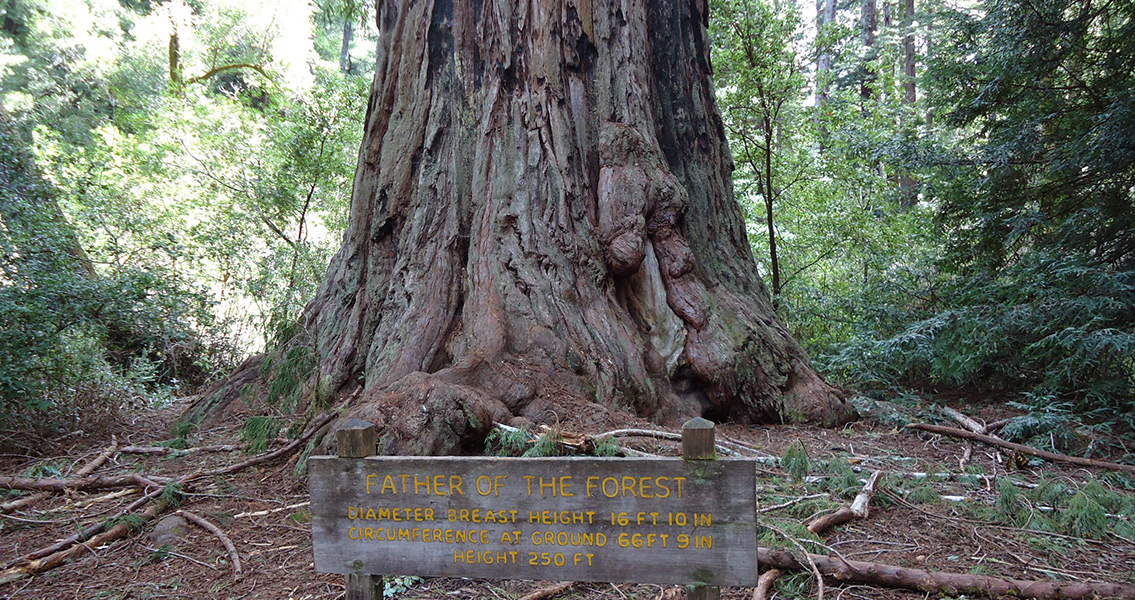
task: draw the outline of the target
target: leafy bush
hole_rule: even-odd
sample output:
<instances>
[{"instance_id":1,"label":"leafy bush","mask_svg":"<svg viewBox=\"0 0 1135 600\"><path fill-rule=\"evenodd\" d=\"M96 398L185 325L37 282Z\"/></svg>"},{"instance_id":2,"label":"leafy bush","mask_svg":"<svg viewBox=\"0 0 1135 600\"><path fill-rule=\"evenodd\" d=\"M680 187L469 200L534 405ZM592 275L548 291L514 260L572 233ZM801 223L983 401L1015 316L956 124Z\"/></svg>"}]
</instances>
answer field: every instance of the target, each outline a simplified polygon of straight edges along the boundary
<instances>
[{"instance_id":1,"label":"leafy bush","mask_svg":"<svg viewBox=\"0 0 1135 600\"><path fill-rule=\"evenodd\" d=\"M1056 402L1060 398L1072 398L1087 415L1112 418L1130 414L1135 402L1135 317L1129 308L1135 305L1135 272L1094 265L1081 258L1035 251L996 276L974 274L955 281L949 293L950 307L915 320L898 331L875 338L863 336L841 347L836 353L817 358L824 369L857 384L870 386L891 385L947 384L1029 392L1028 398Z\"/></svg>"},{"instance_id":2,"label":"leafy bush","mask_svg":"<svg viewBox=\"0 0 1135 600\"><path fill-rule=\"evenodd\" d=\"M157 273L123 264L107 272L97 270L78 242L78 238L55 201L55 189L43 178L25 148L17 128L8 121L0 125L0 221L0 246L5 250L0 260L0 403L0 417L57 425L70 424L86 416L91 404L104 404L102 412L185 383L198 383L211 376L218 365L210 362L211 344L198 332L211 321L202 295Z\"/></svg>"}]
</instances>

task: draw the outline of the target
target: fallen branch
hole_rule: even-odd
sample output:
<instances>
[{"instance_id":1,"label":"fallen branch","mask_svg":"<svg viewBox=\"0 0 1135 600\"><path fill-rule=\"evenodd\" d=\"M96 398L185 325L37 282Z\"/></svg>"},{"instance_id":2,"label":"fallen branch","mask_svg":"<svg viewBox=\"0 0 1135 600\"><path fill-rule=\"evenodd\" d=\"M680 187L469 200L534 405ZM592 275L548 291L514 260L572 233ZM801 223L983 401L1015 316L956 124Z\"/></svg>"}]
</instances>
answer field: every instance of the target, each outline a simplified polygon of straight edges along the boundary
<instances>
[{"instance_id":1,"label":"fallen branch","mask_svg":"<svg viewBox=\"0 0 1135 600\"><path fill-rule=\"evenodd\" d=\"M297 504L289 505L274 509L268 509L251 512L244 512L234 515L233 518L241 518L265 516L279 512L305 507L310 505L310 501L298 503Z\"/></svg>"},{"instance_id":2,"label":"fallen branch","mask_svg":"<svg viewBox=\"0 0 1135 600\"><path fill-rule=\"evenodd\" d=\"M61 541L8 562L5 566L6 570L0 573L0 585L43 572L60 565L92 545L100 545L126 535L128 531L125 525L120 523L105 531L108 522L121 519L161 495L167 488L158 486L109 519L92 526ZM195 480L228 474L284 456L302 445L337 416L337 409L325 413L301 436L284 447L227 467L206 471L198 470L175 479L161 478L170 484L187 485ZM164 501L147 507L140 516L144 521L148 521L169 507ZM146 486L155 486L156 482L134 473Z\"/></svg>"},{"instance_id":3,"label":"fallen branch","mask_svg":"<svg viewBox=\"0 0 1135 600\"><path fill-rule=\"evenodd\" d=\"M154 476L145 476L135 473L123 475L96 477L63 479L57 478L26 478L6 476L0 476L0 488L5 489L32 490L38 491L53 492L68 490L80 490L109 489L158 484L163 485L173 481L169 478Z\"/></svg>"},{"instance_id":4,"label":"fallen branch","mask_svg":"<svg viewBox=\"0 0 1135 600\"><path fill-rule=\"evenodd\" d=\"M125 454L163 454L186 455L201 452L228 452L240 450L240 447L235 445L215 445L211 446L206 446L192 447L181 449L165 446L125 446L118 451Z\"/></svg>"},{"instance_id":5,"label":"fallen branch","mask_svg":"<svg viewBox=\"0 0 1135 600\"><path fill-rule=\"evenodd\" d=\"M15 567L10 568L0 573L0 585L8 583L52 569L64 563L77 555L90 551L92 547L97 547L116 540L125 536L131 531L131 526L126 523L120 522L102 533L89 538L85 543L73 543L67 548L30 561ZM167 508L164 502L159 502L148 507L138 516L143 522L147 522Z\"/></svg>"},{"instance_id":6,"label":"fallen branch","mask_svg":"<svg viewBox=\"0 0 1135 600\"><path fill-rule=\"evenodd\" d=\"M954 428L920 423L906 425L907 428L976 441L992 446L1013 450L1019 453L1037 457L1048 461L1069 463L1082 466L1126 472L1135 474L1135 466L1092 459L1070 456L1041 450L987 435Z\"/></svg>"},{"instance_id":7,"label":"fallen branch","mask_svg":"<svg viewBox=\"0 0 1135 600\"><path fill-rule=\"evenodd\" d=\"M1012 418L1007 418L992 422L984 426L979 433L988 434L996 431L1002 428L1014 419Z\"/></svg>"},{"instance_id":8,"label":"fallen branch","mask_svg":"<svg viewBox=\"0 0 1135 600\"><path fill-rule=\"evenodd\" d=\"M682 438L681 433L676 433L658 430L630 428L612 430L597 434L591 437L596 440L607 437L642 437L680 442ZM741 454L736 450L729 447L729 444L718 441L715 444L715 449L725 455L734 456L738 456Z\"/></svg>"},{"instance_id":9,"label":"fallen branch","mask_svg":"<svg viewBox=\"0 0 1135 600\"><path fill-rule=\"evenodd\" d=\"M209 532L219 539L229 553L231 564L233 568L235 579L239 580L242 575L242 569L239 555L234 545L229 537L214 524L197 514L186 510L180 510L175 514L178 514Z\"/></svg>"},{"instance_id":10,"label":"fallen branch","mask_svg":"<svg viewBox=\"0 0 1135 600\"><path fill-rule=\"evenodd\" d=\"M815 555L808 553L805 547L796 539L778 528L766 523L765 527L777 533L787 541L796 546L802 553L815 578L817 586L817 600L823 600L825 590L823 578L823 573L816 562L812 559ZM762 562L758 553L758 566Z\"/></svg>"},{"instance_id":11,"label":"fallen branch","mask_svg":"<svg viewBox=\"0 0 1135 600\"><path fill-rule=\"evenodd\" d=\"M869 516L869 505L877 490L878 484L882 476L882 471L875 471L869 478L862 489L849 506L840 507L837 511L818 518L808 525L808 530L813 533L818 534L838 525L848 522L855 518L865 518Z\"/></svg>"},{"instance_id":12,"label":"fallen branch","mask_svg":"<svg viewBox=\"0 0 1135 600\"><path fill-rule=\"evenodd\" d=\"M84 478L88 476L114 455L118 447L118 443L116 438L112 437L112 441L111 445L85 466L75 473L77 478ZM52 492L42 491L37 493L0 505L0 513L5 513L30 506L50 496Z\"/></svg>"},{"instance_id":13,"label":"fallen branch","mask_svg":"<svg viewBox=\"0 0 1135 600\"><path fill-rule=\"evenodd\" d=\"M869 562L848 560L813 554L807 556L809 564L802 564L787 551L769 548L758 548L758 561L762 566L785 570L807 570L812 563L825 575L840 582L852 582L952 596L967 594L993 597L1010 596L1043 600L1087 600L1099 597L1122 598L1135 598L1135 585L1114 583L1039 581L1006 579L963 573L936 572Z\"/></svg>"},{"instance_id":14,"label":"fallen branch","mask_svg":"<svg viewBox=\"0 0 1135 600\"><path fill-rule=\"evenodd\" d=\"M811 494L795 498L786 502L765 507L758 508L757 512L760 513L772 512L778 510L790 507L801 502L812 499L827 497L828 493L819 493L817 494Z\"/></svg>"},{"instance_id":15,"label":"fallen branch","mask_svg":"<svg viewBox=\"0 0 1135 600\"><path fill-rule=\"evenodd\" d=\"M522 596L519 600L544 600L566 591L575 586L578 582L561 582L553 585Z\"/></svg>"},{"instance_id":16,"label":"fallen branch","mask_svg":"<svg viewBox=\"0 0 1135 600\"><path fill-rule=\"evenodd\" d=\"M156 485L152 490L111 517L55 543L12 560L4 564L5 568L26 564L33 564L43 558L63 550L73 545L83 543L104 531L108 523L118 520L143 506L164 492L165 488Z\"/></svg>"},{"instance_id":17,"label":"fallen branch","mask_svg":"<svg viewBox=\"0 0 1135 600\"><path fill-rule=\"evenodd\" d=\"M945 415L955 420L968 430L977 433L983 433L984 426L975 420L955 409L945 406L939 406L939 410Z\"/></svg>"},{"instance_id":18,"label":"fallen branch","mask_svg":"<svg viewBox=\"0 0 1135 600\"><path fill-rule=\"evenodd\" d=\"M774 582L781 577L783 571L773 568L760 575L757 585L752 596L752 600L767 600L769 594L769 590Z\"/></svg>"},{"instance_id":19,"label":"fallen branch","mask_svg":"<svg viewBox=\"0 0 1135 600\"><path fill-rule=\"evenodd\" d=\"M98 496L74 501L69 505L78 508L86 508L98 503L106 501L120 498L142 492L141 488L135 487L125 488Z\"/></svg>"}]
</instances>

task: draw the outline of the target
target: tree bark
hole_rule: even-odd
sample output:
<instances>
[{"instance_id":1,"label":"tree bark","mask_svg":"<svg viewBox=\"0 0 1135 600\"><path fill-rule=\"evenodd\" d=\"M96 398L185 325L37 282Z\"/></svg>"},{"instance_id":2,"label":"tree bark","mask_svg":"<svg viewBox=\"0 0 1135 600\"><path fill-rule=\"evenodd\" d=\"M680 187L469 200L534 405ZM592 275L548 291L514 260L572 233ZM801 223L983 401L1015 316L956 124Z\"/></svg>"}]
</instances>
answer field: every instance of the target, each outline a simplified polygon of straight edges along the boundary
<instances>
[{"instance_id":1,"label":"tree bark","mask_svg":"<svg viewBox=\"0 0 1135 600\"><path fill-rule=\"evenodd\" d=\"M700 414L746 422L813 421L834 425L854 418L851 407L809 367L805 353L774 316L767 289L757 274L730 178L732 164L711 87L705 0L566 0L559 2L389 0L378 7L379 49L347 232L305 319L320 362L317 399L325 400L362 385L359 400L343 419L364 418L384 432L379 452L437 454L477 448L493 421L569 422L582 427L606 424L613 409L672 424Z\"/></svg>"}]
</instances>

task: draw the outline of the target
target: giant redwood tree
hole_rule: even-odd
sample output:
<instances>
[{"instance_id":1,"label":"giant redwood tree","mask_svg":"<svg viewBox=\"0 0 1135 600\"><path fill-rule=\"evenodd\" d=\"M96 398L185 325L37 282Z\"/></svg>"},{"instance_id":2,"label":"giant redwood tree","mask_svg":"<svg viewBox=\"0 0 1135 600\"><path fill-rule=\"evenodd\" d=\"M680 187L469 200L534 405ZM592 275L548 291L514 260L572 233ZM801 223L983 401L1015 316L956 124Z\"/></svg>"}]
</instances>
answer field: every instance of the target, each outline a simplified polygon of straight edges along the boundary
<instances>
[{"instance_id":1,"label":"giant redwood tree","mask_svg":"<svg viewBox=\"0 0 1135 600\"><path fill-rule=\"evenodd\" d=\"M731 162L710 79L705 0L384 0L378 9L379 51L344 242L306 314L306 327L319 361L316 394L325 399L357 393L347 416L371 420L385 433L383 452L448 454L482 438L493 422L522 418L574 428L600 424L615 410L667 423L699 414L742 422L809 421L838 424L855 415L842 397L810 368L805 353L778 322L756 268L731 186Z\"/></svg>"}]
</instances>

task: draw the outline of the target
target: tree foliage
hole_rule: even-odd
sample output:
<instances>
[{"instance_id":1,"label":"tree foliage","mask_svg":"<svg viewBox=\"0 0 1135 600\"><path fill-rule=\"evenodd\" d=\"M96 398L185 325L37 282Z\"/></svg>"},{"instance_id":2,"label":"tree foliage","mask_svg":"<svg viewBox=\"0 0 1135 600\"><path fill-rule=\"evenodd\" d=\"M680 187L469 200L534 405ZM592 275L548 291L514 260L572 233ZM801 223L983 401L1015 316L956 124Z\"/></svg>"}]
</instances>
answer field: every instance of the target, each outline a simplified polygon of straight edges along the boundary
<instances>
[{"instance_id":1,"label":"tree foliage","mask_svg":"<svg viewBox=\"0 0 1135 600\"><path fill-rule=\"evenodd\" d=\"M5 412L51 410L94 399L117 407L125 394L139 401L222 374L241 356L292 326L318 281L343 229L366 93L366 79L339 72L332 52L324 59L313 14L306 4L296 3L286 17L274 3L118 3L108 0L10 0L2 5L0 91L7 115L3 135L5 277L0 282L0 313L5 333L0 352L0 384ZM85 382L102 381L93 392ZM176 44L177 62L169 62Z\"/></svg>"}]
</instances>

